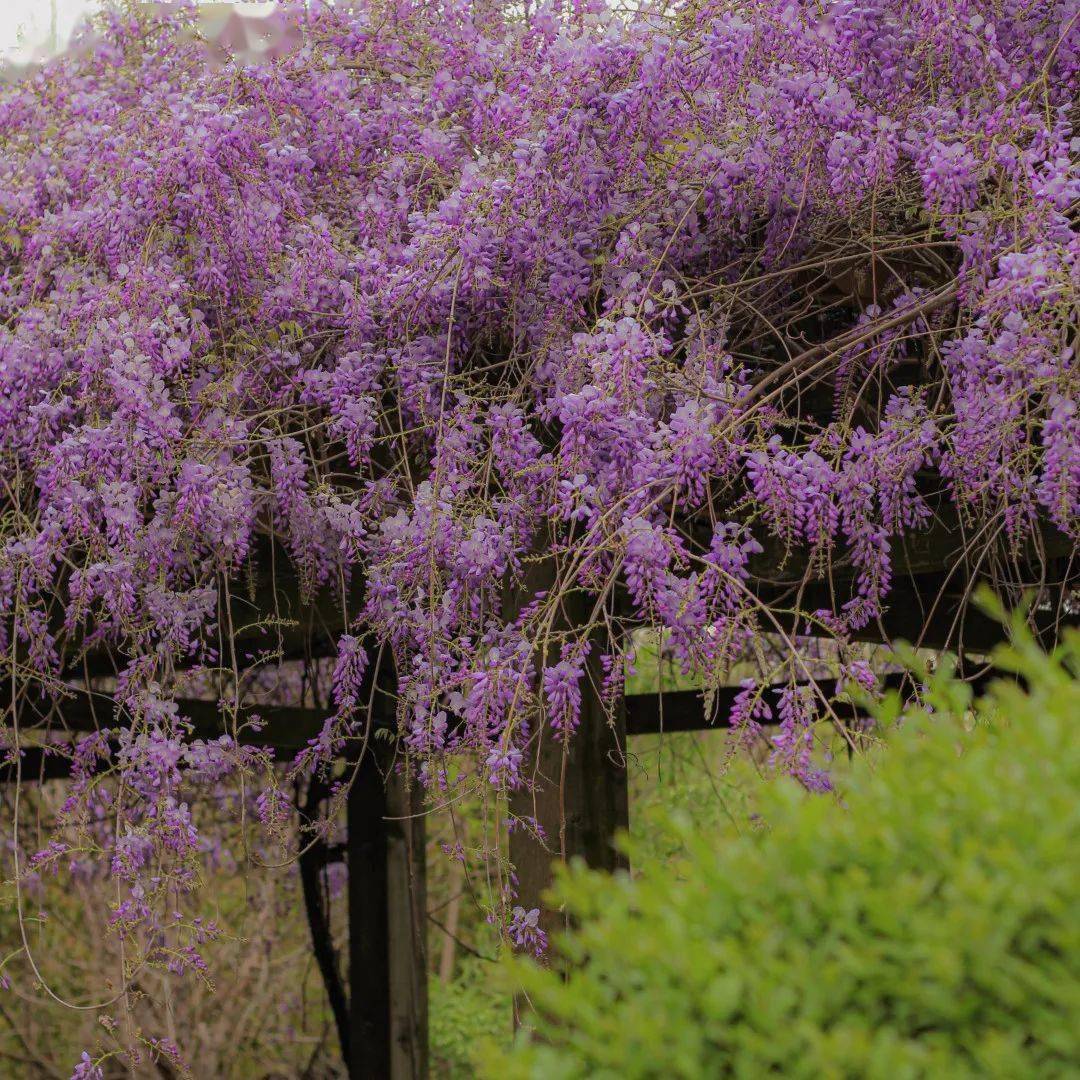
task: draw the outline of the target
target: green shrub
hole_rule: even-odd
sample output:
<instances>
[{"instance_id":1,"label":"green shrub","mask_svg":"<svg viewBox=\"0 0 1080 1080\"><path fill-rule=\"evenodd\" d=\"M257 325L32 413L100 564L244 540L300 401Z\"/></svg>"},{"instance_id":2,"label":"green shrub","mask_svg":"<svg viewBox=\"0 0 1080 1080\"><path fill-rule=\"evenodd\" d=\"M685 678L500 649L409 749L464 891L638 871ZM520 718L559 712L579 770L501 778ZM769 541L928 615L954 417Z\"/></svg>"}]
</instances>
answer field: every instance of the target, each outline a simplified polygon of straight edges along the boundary
<instances>
[{"instance_id":1,"label":"green shrub","mask_svg":"<svg viewBox=\"0 0 1080 1080\"><path fill-rule=\"evenodd\" d=\"M475 1058L478 1047L490 1040L502 1048L510 1042L512 1011L509 998L492 975L492 964L475 958L466 958L460 965L456 977L446 985L433 977L430 984L429 1011L429 1039L432 1074L442 1080L467 1080L476 1074Z\"/></svg>"},{"instance_id":2,"label":"green shrub","mask_svg":"<svg viewBox=\"0 0 1080 1080\"><path fill-rule=\"evenodd\" d=\"M760 824L719 826L704 836L683 818L671 824L681 843L675 858L637 860L638 876L613 878L575 868L558 883L556 893L580 922L562 946L573 970L568 979L521 960L511 970L536 1009L536 1040L522 1034L512 1051L493 1051L485 1066L492 1077L764 1077L1048 1077L1080 1075L1080 892L1076 867L1080 818L1080 682L1080 635L1074 635L1052 660L1025 643L1001 655L1002 664L1025 675L1031 689L1000 681L972 713L966 687L943 676L932 680L933 711L891 709L885 750L858 760L843 774L838 797L809 796L787 780L769 785L759 800Z\"/></svg>"}]
</instances>

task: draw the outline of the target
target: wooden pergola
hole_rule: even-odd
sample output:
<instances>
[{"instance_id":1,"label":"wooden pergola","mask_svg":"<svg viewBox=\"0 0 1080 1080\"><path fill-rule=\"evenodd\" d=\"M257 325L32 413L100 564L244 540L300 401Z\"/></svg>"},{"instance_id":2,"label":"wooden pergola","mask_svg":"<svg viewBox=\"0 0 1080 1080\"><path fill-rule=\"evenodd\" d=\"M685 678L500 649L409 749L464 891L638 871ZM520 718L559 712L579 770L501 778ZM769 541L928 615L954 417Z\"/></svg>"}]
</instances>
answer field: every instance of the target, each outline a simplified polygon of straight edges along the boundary
<instances>
[{"instance_id":1,"label":"wooden pergola","mask_svg":"<svg viewBox=\"0 0 1080 1080\"><path fill-rule=\"evenodd\" d=\"M313 948L328 994L350 1077L420 1078L427 1075L427 985L424 809L421 796L388 766L393 739L368 739L366 753L354 752L352 762L358 773L347 798L347 842L335 848L318 839L305 848L299 865ZM592 867L614 870L621 864L612 839L629 821L625 750L627 736L723 727L738 687L723 688L713 694L708 715L701 694L692 691L625 695L613 718L600 699L598 673L582 682L581 726L568 746L549 737L540 743L535 763L536 792L523 791L511 798L511 813L535 820L549 839L544 844L528 829L515 829L509 843L518 884L518 903L541 910L541 926L549 932L558 928L562 917L542 902L556 862L579 857ZM883 644L901 638L929 649L953 649L963 656L983 656L1004 637L1002 627L968 603L974 586L985 577L1039 593L1028 619L1044 640L1052 641L1063 623L1076 621L1068 600L1075 550L1070 540L1047 525L1024 552L973 558L970 540L956 521L940 514L932 527L894 552L895 582L886 614L859 636ZM280 655L288 659L333 657L337 635L345 631L341 604L306 597L296 581L280 575L231 603L238 642L255 647L267 636L267 612L274 612ZM773 546L756 558L751 572L754 592L775 611L831 606L837 586L852 577L841 556L830 579L815 579L805 563ZM67 696L43 702L20 699L20 727L83 732L96 730L113 711L100 694L74 688ZM304 707L258 707L262 730L244 733L242 723L251 708L239 714L241 739L271 749L287 760L322 729L326 712ZM337 858L348 864L348 978L340 972L318 883L321 868ZM0 780L46 781L67 775L69 763L63 754L36 745L0 769ZM196 738L215 738L227 732L217 702L190 699L178 703ZM396 731L397 719L393 685L373 686L373 727ZM517 585L521 598L530 598L552 573L550 561L540 557ZM299 811L311 820L328 791L314 779ZM82 658L79 670L107 672L107 657ZM841 689L832 679L814 684L827 699ZM892 673L885 683L902 689L906 677ZM566 618L584 617L570 597Z\"/></svg>"}]
</instances>

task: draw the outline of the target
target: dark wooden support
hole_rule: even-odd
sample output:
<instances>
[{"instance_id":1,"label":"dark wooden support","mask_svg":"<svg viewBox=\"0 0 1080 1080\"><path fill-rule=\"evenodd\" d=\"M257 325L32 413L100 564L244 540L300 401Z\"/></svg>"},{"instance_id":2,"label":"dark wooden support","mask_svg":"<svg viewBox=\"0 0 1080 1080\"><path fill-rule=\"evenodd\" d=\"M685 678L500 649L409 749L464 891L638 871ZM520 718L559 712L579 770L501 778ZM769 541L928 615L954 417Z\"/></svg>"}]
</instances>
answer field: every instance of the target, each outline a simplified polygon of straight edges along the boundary
<instances>
[{"instance_id":1,"label":"dark wooden support","mask_svg":"<svg viewBox=\"0 0 1080 1080\"><path fill-rule=\"evenodd\" d=\"M889 645L902 639L918 647L960 654L986 654L1009 639L1010 630L972 602L972 594L979 581L959 568L897 577L886 600L883 615L851 635L857 641ZM1031 565L1015 570L1011 584L1017 598L1041 588L1054 602L1044 602L1028 611L1027 626L1045 648L1052 647L1064 626L1077 624L1076 612L1068 612L1063 602L1068 595L1070 577L1076 578L1064 559L1042 567ZM790 588L779 594L763 589L764 599L789 603L797 593L802 611L831 608L836 599L829 583L814 581L800 590ZM788 633L806 632L805 622L778 612L773 616ZM762 629L768 631L774 624L762 621Z\"/></svg>"},{"instance_id":2,"label":"dark wooden support","mask_svg":"<svg viewBox=\"0 0 1080 1080\"><path fill-rule=\"evenodd\" d=\"M566 925L565 915L547 905L542 896L552 881L555 864L581 858L592 868L613 871L627 864L613 844L618 831L628 828L628 797L625 758L625 723L611 729L592 689L583 690L580 728L566 744L555 738L550 730L543 733L534 771L535 791L517 791L512 800L512 811L518 820L510 838L510 857L517 880L517 903L527 910L540 909L540 927L549 935Z\"/></svg>"},{"instance_id":3,"label":"dark wooden support","mask_svg":"<svg viewBox=\"0 0 1080 1080\"><path fill-rule=\"evenodd\" d=\"M71 772L71 762L68 756L54 752L46 753L42 746L30 746L21 751L19 767L13 759L0 763L0 783L14 783L20 779L24 783L44 782L55 779L67 779Z\"/></svg>"},{"instance_id":4,"label":"dark wooden support","mask_svg":"<svg viewBox=\"0 0 1080 1080\"><path fill-rule=\"evenodd\" d=\"M218 617L223 627L232 627L239 662L244 668L258 656L287 660L301 660L335 655L338 637L351 629L351 615L362 608L364 591L363 572L355 571L344 587L327 587L313 592L294 567L289 552L280 541L261 536L254 541L252 562L232 578L228 599L220 598ZM123 659L96 645L84 655L78 638L70 643L71 676L115 674ZM60 631L61 621L58 615L55 630ZM56 606L62 616L62 603Z\"/></svg>"},{"instance_id":5,"label":"dark wooden support","mask_svg":"<svg viewBox=\"0 0 1080 1080\"><path fill-rule=\"evenodd\" d=\"M43 698L35 691L19 699L20 729L40 728L59 734L66 732L88 732L125 726L131 719L124 714L117 716L113 699L106 693L89 693L83 689L68 686L63 696ZM326 717L325 711L304 707L274 705L270 706L242 706L237 719L236 734L240 743L268 747L278 756L285 757L303 747L321 731ZM233 729L216 701L183 698L176 701L181 718L190 725L192 738L210 740L233 734ZM10 694L0 687L0 715L10 708ZM261 723L257 730L251 725L256 715Z\"/></svg>"},{"instance_id":6,"label":"dark wooden support","mask_svg":"<svg viewBox=\"0 0 1080 1080\"><path fill-rule=\"evenodd\" d=\"M428 1072L427 913L425 841L426 833L422 791L398 773L388 778L386 802L387 810L386 824L391 1051L390 1076L395 1080L426 1080Z\"/></svg>"},{"instance_id":7,"label":"dark wooden support","mask_svg":"<svg viewBox=\"0 0 1080 1080\"><path fill-rule=\"evenodd\" d=\"M628 828L625 712L621 705L612 718L604 708L600 691L604 680L600 660L605 642L596 634L581 686L582 699L579 729L565 743L549 728L535 732L528 774L531 784L513 793L510 809L515 821L510 838L510 858L516 877L516 903L527 910L540 909L540 927L549 935L566 925L564 915L548 906L542 897L552 880L555 864L580 858L593 868L612 871L627 864L613 844L618 831ZM538 592L553 588L557 571L553 557L542 557L528 565L521 587L506 598L505 610L511 618L521 603L529 603ZM586 625L591 605L583 593L572 592L564 597L556 631ZM541 662L554 664L559 658L557 648L551 647Z\"/></svg>"},{"instance_id":8,"label":"dark wooden support","mask_svg":"<svg viewBox=\"0 0 1080 1080\"><path fill-rule=\"evenodd\" d=\"M972 574L978 578L1028 579L1041 582L1041 569L1051 559L1065 560L1071 582L1076 579L1076 544L1047 521L1041 520L1033 538L1007 559L1000 541L988 547L996 559L984 562L981 553L971 566L970 536L962 527L954 506L940 492L943 487L940 477L928 475L924 481L935 514L928 527L893 541L894 589L886 601L891 611L883 628L886 634L915 640L926 629L926 647L965 647L974 652L1002 636L995 624L983 624L977 613L957 622L954 617L961 605L965 606ZM259 653L287 660L334 656L339 635L350 628L348 613L361 609L364 589L363 575L355 574L344 591L324 589L309 595L283 547L264 538L257 543L250 585L238 581L229 598L228 613L243 664ZM827 583L804 577L810 553L798 547L790 551L777 539L759 534L765 550L750 561L750 587L764 604L794 600L806 583L816 595L802 592L803 608L827 607L851 593L854 572L849 553L838 546ZM95 645L84 657L79 637L66 643L72 677L114 674L121 660ZM712 516L701 513L675 520L679 530L706 549L712 536ZM934 595L935 579L946 584L953 610L935 609L933 627L924 627L926 608L919 599ZM880 629L871 625L863 636L868 640L881 640Z\"/></svg>"},{"instance_id":9,"label":"dark wooden support","mask_svg":"<svg viewBox=\"0 0 1080 1080\"><path fill-rule=\"evenodd\" d=\"M424 820L419 792L395 774L385 780L370 747L361 762L347 801L347 857L349 873L349 1077L354 1080L427 1080L426 890L424 880Z\"/></svg>"},{"instance_id":10,"label":"dark wooden support","mask_svg":"<svg viewBox=\"0 0 1080 1080\"><path fill-rule=\"evenodd\" d=\"M627 695L623 700L624 722L621 729L627 736L718 730L728 727L729 712L740 687L720 687L714 691L711 710L706 711L704 694L697 690L689 690ZM24 783L66 778L70 773L70 758L61 752L46 752L41 745L33 745L23 750L21 775ZM424 849L420 839L423 829L423 819L414 819L410 838L414 876L423 874ZM1004 676L990 668L968 679L977 695L995 679ZM904 672L885 674L880 681L886 689L901 689L910 680ZM830 698L842 689L834 679L813 680L820 693ZM0 762L0 782L14 782L16 772L14 761ZM609 736L603 740L603 751L611 755L617 732L608 726ZM299 747L277 744L273 747L286 759ZM275 732L274 713L268 713L269 731ZM387 810L391 819L407 816L394 810ZM554 765L561 770L561 748ZM521 806L531 809L532 801L522 801Z\"/></svg>"},{"instance_id":11,"label":"dark wooden support","mask_svg":"<svg viewBox=\"0 0 1080 1080\"><path fill-rule=\"evenodd\" d=\"M372 752L367 752L362 759L347 798L347 840L349 944L349 1074L350 1080L371 1080L390 1077L392 1039L390 1029L390 968L388 940L388 877L385 786Z\"/></svg>"},{"instance_id":12,"label":"dark wooden support","mask_svg":"<svg viewBox=\"0 0 1080 1080\"><path fill-rule=\"evenodd\" d=\"M713 692L711 709L706 709L705 695L699 690L672 691L660 694L636 694L625 697L626 729L629 736L720 730L729 727L730 711L740 687L719 687ZM837 679L798 680L797 686L813 686L818 696L829 700L846 689ZM879 678L880 685L887 690L913 691L912 676L903 671L889 673ZM1002 673L986 668L966 679L977 696L995 679L1003 677ZM841 719L846 720L866 716L866 711L851 704L836 704L835 710ZM771 704L775 703L775 691L787 683L766 689L765 699ZM761 722L766 727L779 721L774 712L773 718Z\"/></svg>"}]
</instances>

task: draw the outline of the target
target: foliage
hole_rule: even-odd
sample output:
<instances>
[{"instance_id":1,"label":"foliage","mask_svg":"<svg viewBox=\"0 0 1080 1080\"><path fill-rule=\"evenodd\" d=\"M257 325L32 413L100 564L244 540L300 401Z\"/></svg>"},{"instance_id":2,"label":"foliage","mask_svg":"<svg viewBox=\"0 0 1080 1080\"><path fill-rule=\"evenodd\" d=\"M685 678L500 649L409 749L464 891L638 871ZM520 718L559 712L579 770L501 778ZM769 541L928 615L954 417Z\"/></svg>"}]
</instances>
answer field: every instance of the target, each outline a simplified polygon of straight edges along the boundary
<instances>
[{"instance_id":1,"label":"foliage","mask_svg":"<svg viewBox=\"0 0 1080 1080\"><path fill-rule=\"evenodd\" d=\"M624 685L625 693L629 695L697 689L702 685L702 679L694 670L685 671L671 654L666 635L643 629L634 634L631 654L627 657L627 672Z\"/></svg>"},{"instance_id":2,"label":"foliage","mask_svg":"<svg viewBox=\"0 0 1080 1080\"><path fill-rule=\"evenodd\" d=\"M461 963L455 976L448 984L433 979L430 986L429 1035L432 1071L441 1080L468 1080L476 1075L476 1055L479 1047L489 1041L508 1045L511 1029L512 1011L501 981L494 976L494 969L490 963L474 958L468 958Z\"/></svg>"},{"instance_id":3,"label":"foliage","mask_svg":"<svg viewBox=\"0 0 1080 1080\"><path fill-rule=\"evenodd\" d=\"M630 778L630 835L636 859L663 861L681 851L682 843L669 827L672 817L690 817L701 832L720 830L734 822L745 822L754 809L756 793L762 784L758 764L751 755L736 754L737 744L725 731L706 731L690 733L670 733L659 736L640 736L630 741L628 755Z\"/></svg>"},{"instance_id":4,"label":"foliage","mask_svg":"<svg viewBox=\"0 0 1080 1080\"><path fill-rule=\"evenodd\" d=\"M881 754L851 767L838 800L810 796L785 780L762 796L761 823L700 831L684 816L672 825L683 854L644 860L636 876L618 881L577 868L556 889L581 924L562 946L575 967L567 979L521 960L516 970L537 1011L538 1042L523 1041L488 1074L501 1077L791 1076L795 1077L1072 1076L1080 1065L1080 1038L1074 1021L1080 1001L1080 880L1073 855L1080 840L1080 747L1072 731L1080 711L1080 634L1074 632L1060 656L1046 660L1028 645L1001 658L1031 684L999 683L973 713L964 709L967 688L938 675L929 699L953 710L909 709Z\"/></svg>"}]
</instances>

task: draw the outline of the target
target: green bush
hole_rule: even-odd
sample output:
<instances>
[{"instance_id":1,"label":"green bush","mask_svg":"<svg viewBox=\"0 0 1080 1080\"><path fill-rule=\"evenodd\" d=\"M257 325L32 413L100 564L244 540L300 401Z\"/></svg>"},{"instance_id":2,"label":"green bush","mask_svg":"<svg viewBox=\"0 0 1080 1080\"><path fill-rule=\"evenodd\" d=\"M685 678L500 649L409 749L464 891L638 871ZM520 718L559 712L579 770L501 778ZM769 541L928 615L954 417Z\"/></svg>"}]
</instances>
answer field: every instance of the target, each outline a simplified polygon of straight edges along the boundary
<instances>
[{"instance_id":1,"label":"green bush","mask_svg":"<svg viewBox=\"0 0 1080 1080\"><path fill-rule=\"evenodd\" d=\"M429 1039L432 1074L442 1080L467 1080L475 1075L475 1057L478 1047L491 1040L501 1047L510 1042L512 1011L508 996L492 977L491 963L474 958L467 958L460 965L455 980L445 985L435 978L431 979L429 1002Z\"/></svg>"},{"instance_id":2,"label":"green bush","mask_svg":"<svg viewBox=\"0 0 1080 1080\"><path fill-rule=\"evenodd\" d=\"M637 876L613 878L575 867L555 889L580 924L562 944L573 973L565 981L552 971L519 960L512 973L536 1009L536 1039L521 1035L512 1051L493 1051L485 1066L494 1078L783 1076L787 1077L1051 1077L1080 1075L1080 909L1077 870L1080 795L1080 635L1074 635L1053 659L1044 658L1028 643L1002 653L1000 663L1025 675L1031 689L1000 681L972 713L967 688L943 675L932 679L931 710L890 711L885 749L854 761L835 798L807 795L788 780L769 785L758 802L759 824L722 826L704 835L681 818L671 826L681 843L675 858L638 860Z\"/></svg>"}]
</instances>

